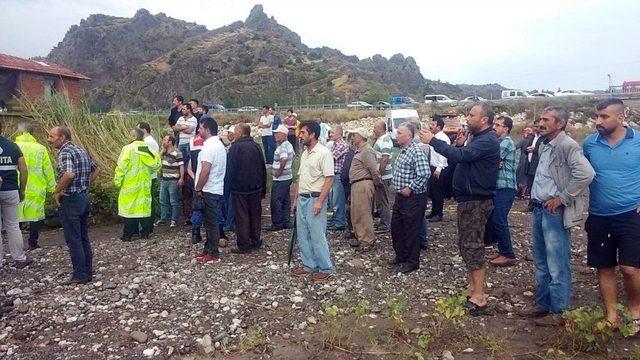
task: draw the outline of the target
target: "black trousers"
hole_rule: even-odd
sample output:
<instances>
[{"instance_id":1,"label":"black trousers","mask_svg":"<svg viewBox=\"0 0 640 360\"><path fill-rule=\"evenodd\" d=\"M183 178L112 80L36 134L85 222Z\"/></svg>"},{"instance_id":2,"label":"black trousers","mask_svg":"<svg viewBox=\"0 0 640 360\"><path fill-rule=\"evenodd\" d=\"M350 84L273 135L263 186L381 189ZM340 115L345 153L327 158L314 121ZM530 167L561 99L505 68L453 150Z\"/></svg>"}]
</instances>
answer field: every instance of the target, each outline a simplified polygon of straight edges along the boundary
<instances>
[{"instance_id":1,"label":"black trousers","mask_svg":"<svg viewBox=\"0 0 640 360\"><path fill-rule=\"evenodd\" d=\"M151 216L147 218L141 219L141 226L149 230L149 234L153 232L154 228L154 224L156 217L158 209L158 179L152 179L151 192L152 201L151 204Z\"/></svg>"},{"instance_id":2,"label":"black trousers","mask_svg":"<svg viewBox=\"0 0 640 360\"><path fill-rule=\"evenodd\" d=\"M396 257L397 262L402 263L408 263L412 266L419 267L420 244L418 238L422 217L424 216L427 200L427 192L420 194L412 194L408 197L404 197L400 193L396 193L392 214L391 225L392 242Z\"/></svg>"},{"instance_id":3,"label":"black trousers","mask_svg":"<svg viewBox=\"0 0 640 360\"><path fill-rule=\"evenodd\" d=\"M239 250L247 250L261 246L262 242L260 238L261 233L262 199L260 191L250 194L239 194L233 193L232 195L234 218L236 227L237 245Z\"/></svg>"},{"instance_id":4,"label":"black trousers","mask_svg":"<svg viewBox=\"0 0 640 360\"><path fill-rule=\"evenodd\" d=\"M123 218L123 224L124 222L123 231L123 239L131 239L135 235L140 235L140 237L148 237L152 231L149 227L149 220L148 216L147 218Z\"/></svg>"},{"instance_id":5,"label":"black trousers","mask_svg":"<svg viewBox=\"0 0 640 360\"><path fill-rule=\"evenodd\" d=\"M220 195L206 192L202 192L203 200L203 221L206 233L206 240L204 246L203 253L215 257L219 257L219 246L220 234L217 219L217 213L221 199Z\"/></svg>"},{"instance_id":6,"label":"black trousers","mask_svg":"<svg viewBox=\"0 0 640 360\"><path fill-rule=\"evenodd\" d=\"M432 174L429 180L428 189L429 198L431 199L432 203L431 216L438 216L443 217L444 197L444 173L446 169L442 170L441 171L439 179L436 179L432 171Z\"/></svg>"},{"instance_id":7,"label":"black trousers","mask_svg":"<svg viewBox=\"0 0 640 360\"><path fill-rule=\"evenodd\" d=\"M29 237L28 242L30 246L34 247L38 245L39 233L42 226L44 222L43 220L39 220L41 221L29 222Z\"/></svg>"},{"instance_id":8,"label":"black trousers","mask_svg":"<svg viewBox=\"0 0 640 360\"><path fill-rule=\"evenodd\" d=\"M290 195L290 187L293 180L286 180L282 181L273 181L271 189L271 217L273 227L288 228L290 227L291 202Z\"/></svg>"}]
</instances>

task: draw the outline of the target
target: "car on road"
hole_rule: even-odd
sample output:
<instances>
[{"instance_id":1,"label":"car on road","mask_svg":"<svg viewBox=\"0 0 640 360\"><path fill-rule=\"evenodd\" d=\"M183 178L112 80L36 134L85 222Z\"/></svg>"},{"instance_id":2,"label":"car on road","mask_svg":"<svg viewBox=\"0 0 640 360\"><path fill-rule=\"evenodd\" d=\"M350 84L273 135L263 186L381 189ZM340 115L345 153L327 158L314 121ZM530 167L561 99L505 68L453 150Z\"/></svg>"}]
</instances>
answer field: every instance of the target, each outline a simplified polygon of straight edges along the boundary
<instances>
[{"instance_id":1,"label":"car on road","mask_svg":"<svg viewBox=\"0 0 640 360\"><path fill-rule=\"evenodd\" d=\"M372 105L364 101L356 101L352 102L347 105L347 108L369 108L373 107Z\"/></svg>"},{"instance_id":2,"label":"car on road","mask_svg":"<svg viewBox=\"0 0 640 360\"><path fill-rule=\"evenodd\" d=\"M221 104L207 104L207 105L211 111L224 112L226 111L226 108Z\"/></svg>"},{"instance_id":3,"label":"car on road","mask_svg":"<svg viewBox=\"0 0 640 360\"><path fill-rule=\"evenodd\" d=\"M415 100L410 97L406 96L395 96L391 98L391 102L390 103L392 107L401 106L412 105L417 103Z\"/></svg>"},{"instance_id":4,"label":"car on road","mask_svg":"<svg viewBox=\"0 0 640 360\"><path fill-rule=\"evenodd\" d=\"M526 98L530 98L531 96L528 92L521 90L517 89L514 89L510 90L503 90L501 93L501 98L504 99L515 99Z\"/></svg>"},{"instance_id":5,"label":"car on road","mask_svg":"<svg viewBox=\"0 0 640 360\"><path fill-rule=\"evenodd\" d=\"M436 103L449 104L453 104L457 103L457 101L448 97L448 96L440 94L435 94L431 95L426 95L424 96L424 100L425 104L432 104Z\"/></svg>"},{"instance_id":6,"label":"car on road","mask_svg":"<svg viewBox=\"0 0 640 360\"><path fill-rule=\"evenodd\" d=\"M391 104L387 102L383 101L376 101L378 102L374 102L373 105L375 107L379 110L386 109L391 107Z\"/></svg>"},{"instance_id":7,"label":"car on road","mask_svg":"<svg viewBox=\"0 0 640 360\"><path fill-rule=\"evenodd\" d=\"M593 93L572 89L565 89L567 90L562 90L555 93L554 95L558 97L579 96L590 96L594 95Z\"/></svg>"},{"instance_id":8,"label":"car on road","mask_svg":"<svg viewBox=\"0 0 640 360\"><path fill-rule=\"evenodd\" d=\"M549 93L541 92L537 92L535 93L534 93L529 94L533 97L541 97L539 98L548 97L554 97L554 95Z\"/></svg>"},{"instance_id":9,"label":"car on road","mask_svg":"<svg viewBox=\"0 0 640 360\"><path fill-rule=\"evenodd\" d=\"M259 108L252 106L244 106L240 108L239 107L238 112L253 112L251 113L259 112L260 110Z\"/></svg>"},{"instance_id":10,"label":"car on road","mask_svg":"<svg viewBox=\"0 0 640 360\"><path fill-rule=\"evenodd\" d=\"M483 102L488 100L484 98L479 96L469 96L460 102Z\"/></svg>"},{"instance_id":11,"label":"car on road","mask_svg":"<svg viewBox=\"0 0 640 360\"><path fill-rule=\"evenodd\" d=\"M391 109L386 112L386 116L387 128L391 135L392 141L394 146L398 146L396 139L397 129L401 124L408 121L420 123L420 117L416 109Z\"/></svg>"}]
</instances>

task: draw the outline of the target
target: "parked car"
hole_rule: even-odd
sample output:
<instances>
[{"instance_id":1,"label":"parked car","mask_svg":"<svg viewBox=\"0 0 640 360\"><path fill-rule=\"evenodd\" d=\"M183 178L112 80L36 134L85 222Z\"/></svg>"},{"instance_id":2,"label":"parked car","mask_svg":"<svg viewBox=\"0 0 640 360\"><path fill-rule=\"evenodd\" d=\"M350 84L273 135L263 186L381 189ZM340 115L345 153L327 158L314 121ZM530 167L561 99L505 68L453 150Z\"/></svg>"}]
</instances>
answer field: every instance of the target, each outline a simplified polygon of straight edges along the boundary
<instances>
[{"instance_id":1,"label":"parked car","mask_svg":"<svg viewBox=\"0 0 640 360\"><path fill-rule=\"evenodd\" d=\"M383 101L378 101L373 104L378 110L386 109L391 107L390 103Z\"/></svg>"},{"instance_id":2,"label":"parked car","mask_svg":"<svg viewBox=\"0 0 640 360\"><path fill-rule=\"evenodd\" d=\"M504 99L511 99L526 98L530 98L531 96L528 92L521 90L516 89L514 90L503 90L501 94L501 98Z\"/></svg>"},{"instance_id":3,"label":"parked car","mask_svg":"<svg viewBox=\"0 0 640 360\"><path fill-rule=\"evenodd\" d=\"M226 108L221 104L209 104L207 105L211 111L225 112L226 110Z\"/></svg>"},{"instance_id":4,"label":"parked car","mask_svg":"<svg viewBox=\"0 0 640 360\"><path fill-rule=\"evenodd\" d=\"M402 123L409 121L420 122L420 117L416 109L390 109L386 113L387 128L391 135L394 146L398 146L396 139L397 129Z\"/></svg>"},{"instance_id":5,"label":"parked car","mask_svg":"<svg viewBox=\"0 0 640 360\"><path fill-rule=\"evenodd\" d=\"M239 107L238 112L258 112L261 110L256 107L252 106L244 106L240 108Z\"/></svg>"},{"instance_id":6,"label":"parked car","mask_svg":"<svg viewBox=\"0 0 640 360\"><path fill-rule=\"evenodd\" d=\"M455 104L457 101L448 97L449 96L438 94L434 94L436 95L426 95L424 96L424 100L425 104L441 103L444 104Z\"/></svg>"},{"instance_id":7,"label":"parked car","mask_svg":"<svg viewBox=\"0 0 640 360\"><path fill-rule=\"evenodd\" d=\"M355 101L347 105L347 108L371 108L372 106L372 105L366 102L362 101Z\"/></svg>"},{"instance_id":8,"label":"parked car","mask_svg":"<svg viewBox=\"0 0 640 360\"><path fill-rule=\"evenodd\" d=\"M533 97L554 97L554 95L549 93L539 92L535 92L537 93L531 93L530 95Z\"/></svg>"},{"instance_id":9,"label":"parked car","mask_svg":"<svg viewBox=\"0 0 640 360\"><path fill-rule=\"evenodd\" d=\"M417 103L415 100L410 97L406 96L396 96L391 98L391 106L395 106L412 105Z\"/></svg>"},{"instance_id":10,"label":"parked car","mask_svg":"<svg viewBox=\"0 0 640 360\"><path fill-rule=\"evenodd\" d=\"M488 100L479 96L469 96L462 100L462 102L483 102Z\"/></svg>"},{"instance_id":11,"label":"parked car","mask_svg":"<svg viewBox=\"0 0 640 360\"><path fill-rule=\"evenodd\" d=\"M567 90L562 90L555 93L554 95L557 96L561 97L572 96L590 96L594 95L593 93L572 89L565 89Z\"/></svg>"}]
</instances>

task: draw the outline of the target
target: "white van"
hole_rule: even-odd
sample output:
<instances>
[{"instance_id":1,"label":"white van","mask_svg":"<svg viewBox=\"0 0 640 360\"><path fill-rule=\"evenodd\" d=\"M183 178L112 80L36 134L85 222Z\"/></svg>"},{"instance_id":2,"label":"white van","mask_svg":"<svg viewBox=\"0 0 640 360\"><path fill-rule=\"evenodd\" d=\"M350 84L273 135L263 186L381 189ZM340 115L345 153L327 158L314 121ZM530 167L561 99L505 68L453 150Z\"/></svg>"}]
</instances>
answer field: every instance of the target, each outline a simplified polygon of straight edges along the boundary
<instances>
[{"instance_id":1,"label":"white van","mask_svg":"<svg viewBox=\"0 0 640 360\"><path fill-rule=\"evenodd\" d=\"M445 95L440 94L436 94L434 95L425 95L424 100L426 105L427 104L437 103L448 104L452 104L456 103L456 100L454 100Z\"/></svg>"},{"instance_id":2,"label":"white van","mask_svg":"<svg viewBox=\"0 0 640 360\"><path fill-rule=\"evenodd\" d=\"M501 98L504 99L513 99L524 98L528 98L532 97L530 94L525 91L515 89L517 90L503 90L501 94Z\"/></svg>"},{"instance_id":3,"label":"white van","mask_svg":"<svg viewBox=\"0 0 640 360\"><path fill-rule=\"evenodd\" d=\"M387 129L390 133L394 146L397 146L396 137L397 132L397 128L403 123L409 121L420 122L420 117L416 109L393 109L387 111L386 114Z\"/></svg>"}]
</instances>

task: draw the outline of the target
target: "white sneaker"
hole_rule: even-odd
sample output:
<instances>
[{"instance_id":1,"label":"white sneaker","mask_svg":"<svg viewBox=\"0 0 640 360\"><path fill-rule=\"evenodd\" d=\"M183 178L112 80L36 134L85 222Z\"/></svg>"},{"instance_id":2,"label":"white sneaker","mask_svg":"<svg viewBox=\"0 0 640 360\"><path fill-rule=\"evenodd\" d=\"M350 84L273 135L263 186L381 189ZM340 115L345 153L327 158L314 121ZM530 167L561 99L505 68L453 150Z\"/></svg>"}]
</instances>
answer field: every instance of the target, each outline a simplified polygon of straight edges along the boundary
<instances>
[{"instance_id":1,"label":"white sneaker","mask_svg":"<svg viewBox=\"0 0 640 360\"><path fill-rule=\"evenodd\" d=\"M175 221L171 221L170 226L172 228L177 226L176 222Z\"/></svg>"}]
</instances>

